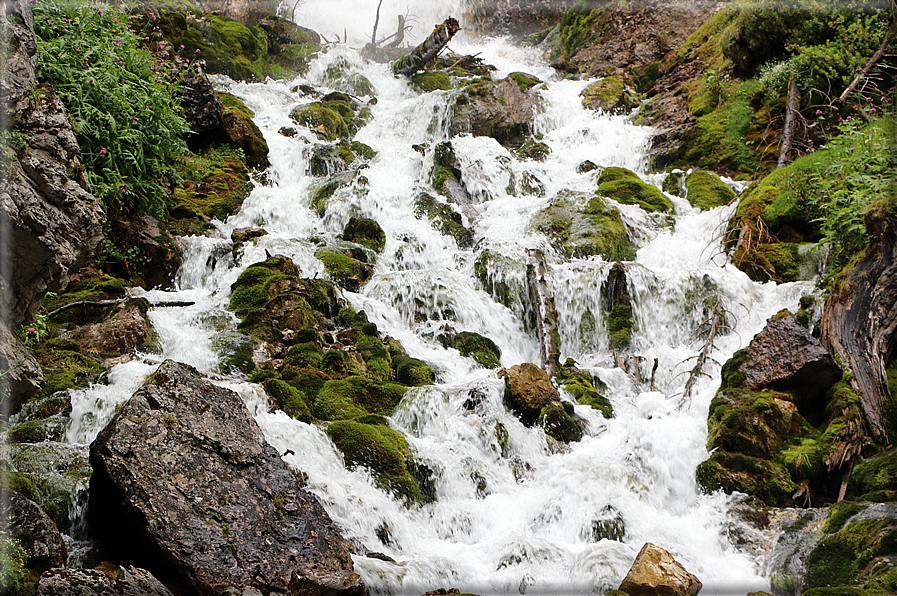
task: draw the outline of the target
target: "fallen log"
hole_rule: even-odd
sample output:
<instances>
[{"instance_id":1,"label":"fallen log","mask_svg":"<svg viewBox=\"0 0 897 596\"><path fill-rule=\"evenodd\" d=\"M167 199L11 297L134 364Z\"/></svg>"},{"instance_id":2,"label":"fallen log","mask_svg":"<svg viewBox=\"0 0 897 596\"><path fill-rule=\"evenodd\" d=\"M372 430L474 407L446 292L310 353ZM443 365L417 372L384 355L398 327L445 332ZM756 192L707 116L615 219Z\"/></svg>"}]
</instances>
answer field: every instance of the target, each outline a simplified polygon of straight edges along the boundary
<instances>
[{"instance_id":1,"label":"fallen log","mask_svg":"<svg viewBox=\"0 0 897 596\"><path fill-rule=\"evenodd\" d=\"M46 318L51 318L61 313L74 308L81 307L101 308L118 304L125 302L128 298L117 299L104 301L78 301L67 304L47 313ZM188 301L172 301L170 302L158 302L149 304L152 308L163 307L184 307L193 306L196 302Z\"/></svg>"},{"instance_id":2,"label":"fallen log","mask_svg":"<svg viewBox=\"0 0 897 596\"><path fill-rule=\"evenodd\" d=\"M796 119L798 111L798 88L795 77L792 77L790 81L783 136L781 147L776 169L780 169L788 164L788 154L791 150Z\"/></svg>"},{"instance_id":3,"label":"fallen log","mask_svg":"<svg viewBox=\"0 0 897 596\"><path fill-rule=\"evenodd\" d=\"M409 77L425 67L425 65L435 58L438 54L460 29L460 25L456 19L450 17L436 27L427 39L408 54L393 63L392 68L394 74L407 76Z\"/></svg>"}]
</instances>

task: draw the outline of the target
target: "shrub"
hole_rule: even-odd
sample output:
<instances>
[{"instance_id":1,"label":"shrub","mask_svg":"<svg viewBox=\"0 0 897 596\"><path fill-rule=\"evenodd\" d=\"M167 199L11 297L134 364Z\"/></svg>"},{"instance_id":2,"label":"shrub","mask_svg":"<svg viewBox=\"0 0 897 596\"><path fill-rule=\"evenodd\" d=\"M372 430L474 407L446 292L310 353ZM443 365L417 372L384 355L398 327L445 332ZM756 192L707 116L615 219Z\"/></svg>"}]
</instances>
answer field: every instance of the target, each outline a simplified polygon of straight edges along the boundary
<instances>
[{"instance_id":1,"label":"shrub","mask_svg":"<svg viewBox=\"0 0 897 596\"><path fill-rule=\"evenodd\" d=\"M34 6L34 25L40 57L37 72L38 81L52 86L64 104L81 150L81 160L94 194L108 214L130 211L162 217L166 215L166 193L162 185L168 179L178 179L175 165L188 148L183 138L189 131L188 125L177 113L170 86L153 72L151 56L139 47L137 35L129 30L127 17L104 4L47 1Z\"/></svg>"}]
</instances>

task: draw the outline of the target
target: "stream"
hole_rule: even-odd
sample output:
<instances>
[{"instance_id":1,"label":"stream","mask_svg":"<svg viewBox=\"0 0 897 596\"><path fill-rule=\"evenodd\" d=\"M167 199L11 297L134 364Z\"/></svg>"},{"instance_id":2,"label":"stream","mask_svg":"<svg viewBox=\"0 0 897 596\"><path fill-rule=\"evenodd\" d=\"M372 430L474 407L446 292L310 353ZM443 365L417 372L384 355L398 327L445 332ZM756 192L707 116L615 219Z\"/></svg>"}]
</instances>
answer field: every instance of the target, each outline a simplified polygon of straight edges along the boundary
<instances>
[{"instance_id":1,"label":"stream","mask_svg":"<svg viewBox=\"0 0 897 596\"><path fill-rule=\"evenodd\" d=\"M583 109L579 93L593 81L561 80L534 48L521 48L501 39L476 40L463 32L448 46L458 54L476 54L497 67L495 80L519 70L546 80L535 128L552 151L544 162L522 160L489 137L449 136L447 123L454 91L421 94L383 65L363 61L355 49L366 41L374 9L352 10L359 2L307 0L296 9L296 22L348 43L331 45L299 80L244 83L213 76L216 86L245 100L269 144L271 166L239 211L207 236L180 238L185 258L174 291L131 291L154 302L191 301L194 306L153 309L150 314L164 352L115 366L106 383L75 392L67 442L86 446L162 359L174 359L211 374L241 395L269 440L291 465L308 475L308 485L355 548L354 562L371 594L417 594L443 587L479 594L605 593L618 587L644 542L661 545L705 584L701 594L741 594L770 588L761 560L738 550L729 541L731 496L702 494L694 478L695 467L707 457L707 410L720 381L720 366L752 338L779 309L797 309L799 298L812 290L812 283L757 284L729 263L720 242L734 205L701 212L676 196L673 225L634 206L619 207L639 251L625 269L637 321L626 369L620 368L609 348L600 289L612 266L598 257L566 260L529 224L561 190L594 192L597 171L577 173L579 163L627 167L660 187L664 174L647 174L646 147L651 131L631 124L625 116L610 116ZM432 469L436 502L408 508L378 487L366 469L349 470L323 430L271 410L260 386L220 374L219 363L233 340L238 319L226 309L232 284L246 267L277 253L292 258L304 277L327 276L315 253L318 238L335 238L353 214L375 219L388 239L371 278L358 293L343 292L344 299L436 372L437 384L409 390L389 422L407 437L416 458ZM540 361L539 338L527 327L522 306L500 304L476 276L474 264L485 250L502 256L507 267L490 273L511 285L524 283L526 253L533 248L544 252L559 320L562 362L569 358L605 383L616 415L609 420L588 406L573 405L586 428L582 440L566 445L547 438L541 427L526 428L503 404L503 379L435 340L442 328L481 333L501 347L501 366ZM379 152L363 173L369 182L366 194L344 187L333 196L323 218L310 205L312 192L323 181L307 172L317 136L289 119L291 108L314 100L293 89L301 83L327 93L326 68L338 62L367 77L378 91L371 119L354 137ZM434 146L450 138L461 165L463 181L474 201L463 213L476 241L472 249L462 249L415 214L414 198L429 187ZM683 388L703 343L694 333L704 318L703 301L709 296L721 297L731 331L719 333L710 365L687 397ZM417 44L432 24L463 13L459 0L439 0L415 11ZM231 231L244 227L263 227L268 234L232 256ZM403 6L383 6L382 27L387 29ZM612 537L595 538L596 527L613 528ZM544 194L516 181L536 179ZM293 138L278 133L283 126L299 129ZM649 377L656 358L654 392ZM506 444L495 430L504 427Z\"/></svg>"}]
</instances>

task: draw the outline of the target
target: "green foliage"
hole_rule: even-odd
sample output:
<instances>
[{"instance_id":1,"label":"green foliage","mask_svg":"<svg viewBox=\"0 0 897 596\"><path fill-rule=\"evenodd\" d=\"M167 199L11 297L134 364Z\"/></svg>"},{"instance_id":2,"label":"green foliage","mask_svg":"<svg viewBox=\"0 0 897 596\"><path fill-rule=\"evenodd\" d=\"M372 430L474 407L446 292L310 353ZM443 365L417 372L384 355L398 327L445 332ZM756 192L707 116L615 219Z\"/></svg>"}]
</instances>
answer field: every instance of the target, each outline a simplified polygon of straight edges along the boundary
<instances>
[{"instance_id":1,"label":"green foliage","mask_svg":"<svg viewBox=\"0 0 897 596\"><path fill-rule=\"evenodd\" d=\"M6 593L16 595L23 588L28 576L28 571L25 565L29 557L28 554L17 539L8 537L6 532L0 532L0 585Z\"/></svg>"},{"instance_id":2,"label":"green foliage","mask_svg":"<svg viewBox=\"0 0 897 596\"><path fill-rule=\"evenodd\" d=\"M51 0L34 5L34 24L40 58L37 71L37 80L52 86L65 105L81 150L80 158L94 194L108 213L135 212L164 217L166 213L166 192L162 184L169 180L177 180L177 162L187 148L183 138L189 131L187 124L177 113L170 86L156 76L150 56L139 47L137 35L129 30L128 18L106 5L83 2L56 2Z\"/></svg>"},{"instance_id":3,"label":"green foliage","mask_svg":"<svg viewBox=\"0 0 897 596\"><path fill-rule=\"evenodd\" d=\"M827 158L818 163L815 182L818 192L808 196L808 203L822 214L817 221L822 225L822 242L831 246L832 272L844 266L856 255L865 250L869 240L863 219L865 213L874 203L894 201L897 181L897 144L894 115L890 115L864 125L851 118L840 127L842 134L832 139L820 153Z\"/></svg>"},{"instance_id":4,"label":"green foliage","mask_svg":"<svg viewBox=\"0 0 897 596\"><path fill-rule=\"evenodd\" d=\"M558 37L553 48L552 54L553 60L564 56L573 56L580 48L595 42L600 38L601 27L607 20L597 8L595 0L580 0L563 15L558 28Z\"/></svg>"},{"instance_id":5,"label":"green foliage","mask_svg":"<svg viewBox=\"0 0 897 596\"><path fill-rule=\"evenodd\" d=\"M755 80L743 83L733 82L725 85L716 78L722 88L718 92L699 93L691 107L692 111L698 116L694 131L687 143L684 158L689 164L707 168L718 168L727 164L733 169L749 173L755 172L761 164L756 154L747 144L747 135L755 113L750 102L760 85Z\"/></svg>"}]
</instances>

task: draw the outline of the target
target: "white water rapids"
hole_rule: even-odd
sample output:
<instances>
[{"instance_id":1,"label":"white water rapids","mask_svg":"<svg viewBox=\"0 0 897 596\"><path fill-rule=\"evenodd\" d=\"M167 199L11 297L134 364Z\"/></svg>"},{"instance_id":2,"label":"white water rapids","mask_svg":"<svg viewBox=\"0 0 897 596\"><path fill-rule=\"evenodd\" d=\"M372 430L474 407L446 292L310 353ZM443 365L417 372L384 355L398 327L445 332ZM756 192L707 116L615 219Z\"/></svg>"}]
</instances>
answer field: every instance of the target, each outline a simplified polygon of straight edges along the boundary
<instances>
[{"instance_id":1,"label":"white water rapids","mask_svg":"<svg viewBox=\"0 0 897 596\"><path fill-rule=\"evenodd\" d=\"M704 583L703 594L741 594L770 588L758 562L729 545L726 495L703 495L694 480L695 467L706 458L708 406L719 384L719 365L711 365L688 401L681 394L701 343L691 336L702 319L702 292L709 288L724 298L733 332L718 338L713 356L720 364L748 342L780 308L795 308L809 284L756 284L727 262L719 243L731 206L701 213L677 198L675 225L667 228L634 206L620 208L641 248L627 272L637 323L631 352L643 358L643 377L657 358L656 388L615 366L601 319L600 288L611 266L598 258L564 261L530 225L533 216L563 189L594 192L596 172L577 174L577 165L587 159L602 167L619 165L644 173L645 146L650 132L627 121L582 109L579 93L589 82L558 80L536 51L520 49L500 40L475 41L461 35L449 46L458 53L476 53L498 67L497 78L513 71L527 71L547 81L536 128L552 151L544 162L520 161L492 139L461 136L453 139L467 188L478 198L466 214L475 234L475 248L465 251L414 214L414 196L428 186L433 151L421 156L411 145L445 141L450 92L418 93L384 66L365 62L347 45L331 46L300 80L249 84L217 79L219 86L245 100L270 145L269 185L258 184L241 209L208 237L182 238L185 256L176 291L143 293L153 301L195 301L195 306L150 311L165 357L214 373L221 357L218 352L237 320L226 311L231 285L243 269L272 253L291 256L305 277L326 276L311 238L336 236L353 213L376 219L387 233L386 249L378 259L373 279L357 294L343 293L356 310L364 310L380 331L400 340L411 356L432 363L438 384L410 390L389 423L407 436L417 459L435 471L436 502L409 509L377 487L364 469L348 470L323 430L270 410L262 388L236 378L220 383L241 393L269 441L298 469L355 549L354 564L372 594L411 594L451 587L478 594L604 593L617 587L645 542L662 546ZM571 358L605 382L616 416L608 420L587 406L574 406L587 428L582 441L564 445L548 440L540 428L525 428L502 404L503 383L498 376L432 339L446 317L457 331L470 330L491 338L502 350L501 366L540 361L538 339L525 330L521 314L497 303L474 276L474 259L487 248L519 264L533 247L545 251L560 323L562 361ZM307 171L311 146L322 142L307 128L291 139L278 133L281 127L296 127L289 110L312 99L290 90L300 82L330 92L323 82L326 67L341 58L373 82L378 96L371 121L355 137L379 152L364 173L369 182L366 196L338 190L322 219L308 206L316 181ZM88 444L155 366L139 359L113 368L106 383L75 392L69 442ZM350 45L361 45L370 29L374 8L356 9L360 2L308 0L296 9L297 21L329 37L346 32ZM459 2L431 2L418 12L418 39L459 7ZM229 256L233 228L263 226L269 234L245 248L237 263ZM592 539L593 522L621 517L626 530L621 540ZM508 182L528 173L545 187L545 197L523 194ZM381 23L390 22L404 8L385 6ZM503 450L495 431L498 423L508 431L507 447ZM482 397L472 412L462 405L473 393ZM396 563L365 555L382 552ZM659 185L662 176L644 176Z\"/></svg>"}]
</instances>

